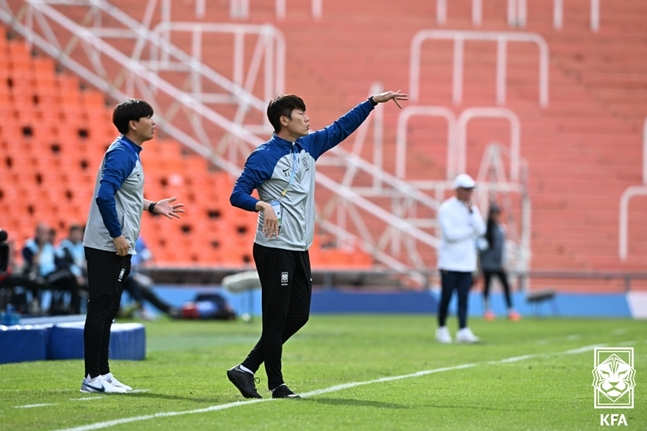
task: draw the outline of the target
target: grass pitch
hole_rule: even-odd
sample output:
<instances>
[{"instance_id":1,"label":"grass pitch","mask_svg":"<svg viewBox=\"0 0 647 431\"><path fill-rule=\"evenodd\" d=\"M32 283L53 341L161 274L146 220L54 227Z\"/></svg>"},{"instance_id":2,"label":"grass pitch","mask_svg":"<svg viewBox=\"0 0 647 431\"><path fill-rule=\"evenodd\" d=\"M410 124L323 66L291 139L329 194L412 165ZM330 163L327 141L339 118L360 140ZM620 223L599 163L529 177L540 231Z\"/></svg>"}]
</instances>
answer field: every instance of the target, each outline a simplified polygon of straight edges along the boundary
<instances>
[{"instance_id":1,"label":"grass pitch","mask_svg":"<svg viewBox=\"0 0 647 431\"><path fill-rule=\"evenodd\" d=\"M615 319L525 319L520 322L470 320L470 326L483 341L476 345L441 345L432 340L436 325L434 316L375 315L367 316L312 316L307 326L285 345L283 357L284 378L291 389L304 395L303 400L270 400L263 367L259 371L259 392L267 399L251 401L244 399L225 377L225 370L242 361L260 335L260 322L167 321L147 322L147 359L143 361L111 361L112 371L120 380L142 391L125 395L80 394L79 389L84 372L81 360L34 362L0 365L0 430L203 430L436 430L600 430L602 414L623 414L627 424L622 429L647 430L647 332L645 322ZM635 391L634 409L594 409L593 346L634 347ZM455 319L448 322L454 334Z\"/></svg>"}]
</instances>

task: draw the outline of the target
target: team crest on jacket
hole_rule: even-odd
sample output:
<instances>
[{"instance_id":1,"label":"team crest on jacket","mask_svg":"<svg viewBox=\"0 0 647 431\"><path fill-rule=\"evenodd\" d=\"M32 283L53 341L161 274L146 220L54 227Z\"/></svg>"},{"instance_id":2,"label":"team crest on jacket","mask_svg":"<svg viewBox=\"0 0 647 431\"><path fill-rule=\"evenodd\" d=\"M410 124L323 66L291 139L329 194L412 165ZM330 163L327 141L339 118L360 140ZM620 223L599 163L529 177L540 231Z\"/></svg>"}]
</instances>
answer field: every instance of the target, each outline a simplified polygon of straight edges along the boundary
<instances>
[{"instance_id":1,"label":"team crest on jacket","mask_svg":"<svg viewBox=\"0 0 647 431\"><path fill-rule=\"evenodd\" d=\"M288 282L288 272L282 272L281 275L281 285L283 286L287 286Z\"/></svg>"}]
</instances>

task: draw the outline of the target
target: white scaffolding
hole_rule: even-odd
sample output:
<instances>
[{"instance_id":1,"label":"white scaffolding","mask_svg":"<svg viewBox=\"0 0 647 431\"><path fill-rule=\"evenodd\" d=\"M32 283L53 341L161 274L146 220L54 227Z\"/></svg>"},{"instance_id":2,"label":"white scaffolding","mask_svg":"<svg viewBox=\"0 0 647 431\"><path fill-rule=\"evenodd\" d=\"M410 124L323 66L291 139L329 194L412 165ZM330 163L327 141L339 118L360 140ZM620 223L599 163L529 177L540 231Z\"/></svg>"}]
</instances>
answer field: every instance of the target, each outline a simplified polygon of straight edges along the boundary
<instances>
[{"instance_id":1,"label":"white scaffolding","mask_svg":"<svg viewBox=\"0 0 647 431\"><path fill-rule=\"evenodd\" d=\"M508 0L507 7L507 22L509 27L514 27L525 28L527 23L527 0ZM590 28L592 32L598 32L600 27L600 0L590 0ZM553 26L555 30L561 30L563 27L563 0L554 0L553 5ZM445 25L447 21L447 0L437 0L436 5L436 21L439 26ZM483 0L472 0L472 25L478 28L482 23L482 4Z\"/></svg>"},{"instance_id":2,"label":"white scaffolding","mask_svg":"<svg viewBox=\"0 0 647 431\"><path fill-rule=\"evenodd\" d=\"M620 200L619 219L619 258L625 261L628 257L628 248L629 236L628 232L629 216L629 204L632 198L639 196L647 196L647 119L646 117L643 127L643 158L642 162L643 176L643 184L628 187L623 193Z\"/></svg>"},{"instance_id":3,"label":"white scaffolding","mask_svg":"<svg viewBox=\"0 0 647 431\"><path fill-rule=\"evenodd\" d=\"M491 41L497 43L496 76L496 104L505 105L506 94L507 44L513 42L535 43L539 49L539 105L544 108L548 107L549 53L547 42L537 33L471 31L467 30L420 30L414 36L411 43L410 70L410 87L409 96L413 102L418 102L420 94L420 83L421 51L423 42L427 40L450 40L454 41L452 91L454 105L460 105L462 101L463 87L464 45L465 41Z\"/></svg>"},{"instance_id":4,"label":"white scaffolding","mask_svg":"<svg viewBox=\"0 0 647 431\"><path fill-rule=\"evenodd\" d=\"M268 95L282 90L285 49L282 34L272 27L237 24L190 25L171 21L168 3L162 3L161 21L153 23L157 1L149 0L143 19L137 20L103 0L27 0L15 11L4 0L0 0L0 19L38 48L91 84L117 100L133 97L145 98L154 106L158 123L166 133L234 176L239 175L244 157L267 138L264 112ZM437 201L382 169L382 151L383 109L380 104L369 120L355 134L355 142L351 148L338 147L320 161L322 167L317 176L318 185L332 192L333 198L323 205L319 214L320 226L334 235L338 244L356 246L372 254L385 266L405 274L424 285L429 264L418 252L418 248L435 249L439 243L436 236L412 222L405 213L421 210L431 214L439 205ZM231 75L226 75L205 63L202 47L205 35L229 34L234 44ZM257 38L256 48L252 54L249 68L242 71L238 47L245 45L240 39L252 36ZM361 151L371 126L373 139L376 143L372 161L364 159ZM177 32L191 37L192 52L185 52L172 43ZM388 234L373 237L369 223L385 224ZM393 244L407 244L410 253L392 255ZM342 178L327 174L326 166L343 172ZM382 204L385 197L393 200L392 208L386 210ZM256 85L254 79L262 73L265 79L262 86ZM380 85L373 85L369 93L382 92Z\"/></svg>"}]
</instances>

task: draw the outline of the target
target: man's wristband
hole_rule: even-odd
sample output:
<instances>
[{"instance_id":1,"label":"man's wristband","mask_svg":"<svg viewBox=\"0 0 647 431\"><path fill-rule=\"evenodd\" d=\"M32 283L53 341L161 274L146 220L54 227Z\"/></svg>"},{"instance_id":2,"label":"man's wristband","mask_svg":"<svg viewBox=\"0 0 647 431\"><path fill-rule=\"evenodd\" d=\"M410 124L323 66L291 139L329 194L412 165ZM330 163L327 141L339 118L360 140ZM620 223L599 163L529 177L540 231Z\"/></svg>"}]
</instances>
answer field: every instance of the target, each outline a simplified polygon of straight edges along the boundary
<instances>
[{"instance_id":1,"label":"man's wristband","mask_svg":"<svg viewBox=\"0 0 647 431\"><path fill-rule=\"evenodd\" d=\"M153 202L149 204L148 208L148 212L152 214L154 214L154 208L157 203L158 202Z\"/></svg>"},{"instance_id":2,"label":"man's wristband","mask_svg":"<svg viewBox=\"0 0 647 431\"><path fill-rule=\"evenodd\" d=\"M377 106L378 104L379 103L375 102L373 96L370 96L368 99L373 106Z\"/></svg>"}]
</instances>

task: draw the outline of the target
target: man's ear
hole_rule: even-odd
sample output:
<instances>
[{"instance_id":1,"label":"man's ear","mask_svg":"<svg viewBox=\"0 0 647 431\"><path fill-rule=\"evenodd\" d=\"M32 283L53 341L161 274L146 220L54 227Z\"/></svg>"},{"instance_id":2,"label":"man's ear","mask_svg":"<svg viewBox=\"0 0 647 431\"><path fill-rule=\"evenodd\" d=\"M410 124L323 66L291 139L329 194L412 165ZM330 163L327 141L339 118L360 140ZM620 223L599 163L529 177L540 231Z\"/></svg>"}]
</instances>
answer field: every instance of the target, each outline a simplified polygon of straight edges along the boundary
<instances>
[{"instance_id":1,"label":"man's ear","mask_svg":"<svg viewBox=\"0 0 647 431\"><path fill-rule=\"evenodd\" d=\"M133 120L130 120L129 123L129 129L135 131L137 130L137 121Z\"/></svg>"},{"instance_id":2,"label":"man's ear","mask_svg":"<svg viewBox=\"0 0 647 431\"><path fill-rule=\"evenodd\" d=\"M289 119L285 116L280 116L280 123L285 127L287 127L289 123Z\"/></svg>"}]
</instances>

